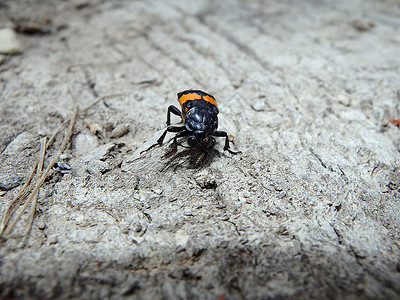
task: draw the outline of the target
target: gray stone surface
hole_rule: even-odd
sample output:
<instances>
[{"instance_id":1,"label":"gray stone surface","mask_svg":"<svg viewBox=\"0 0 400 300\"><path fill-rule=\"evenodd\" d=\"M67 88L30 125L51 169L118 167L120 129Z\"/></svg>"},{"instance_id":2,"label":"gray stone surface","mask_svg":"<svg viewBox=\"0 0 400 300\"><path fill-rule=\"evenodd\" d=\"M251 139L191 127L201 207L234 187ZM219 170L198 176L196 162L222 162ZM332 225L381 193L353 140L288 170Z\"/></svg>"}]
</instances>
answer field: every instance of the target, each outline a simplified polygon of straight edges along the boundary
<instances>
[{"instance_id":1,"label":"gray stone surface","mask_svg":"<svg viewBox=\"0 0 400 300\"><path fill-rule=\"evenodd\" d=\"M40 135L50 136L61 123L70 117L75 106L86 107L99 97L119 93L99 103L78 118L70 145L66 151L71 174L51 173L40 193L34 223L29 239L8 239L0 248L0 298L220 299L400 299L400 168L400 130L388 120L399 119L400 78L399 45L400 7L397 1L186 1L61 1L50 5L42 1L29 1L30 11L25 1L10 1L0 5L0 24L23 29L18 37L25 49L23 54L5 59L0 65L0 182L21 177L23 183L38 155ZM156 141L164 128L167 105L176 104L176 93L189 88L202 89L217 97L220 110L220 129L234 136L234 147L244 154L233 156L225 152L195 169L190 162L194 155L186 152L171 159L161 160L165 145L140 156L141 151ZM18 187L1 193L0 215L18 191ZM27 31L31 23L43 24L43 30ZM131 127L122 134L113 135L113 128ZM61 134L49 152L51 156L62 139ZM15 234L23 232L23 222L16 227ZM222 151L223 140L215 147Z\"/></svg>"}]
</instances>

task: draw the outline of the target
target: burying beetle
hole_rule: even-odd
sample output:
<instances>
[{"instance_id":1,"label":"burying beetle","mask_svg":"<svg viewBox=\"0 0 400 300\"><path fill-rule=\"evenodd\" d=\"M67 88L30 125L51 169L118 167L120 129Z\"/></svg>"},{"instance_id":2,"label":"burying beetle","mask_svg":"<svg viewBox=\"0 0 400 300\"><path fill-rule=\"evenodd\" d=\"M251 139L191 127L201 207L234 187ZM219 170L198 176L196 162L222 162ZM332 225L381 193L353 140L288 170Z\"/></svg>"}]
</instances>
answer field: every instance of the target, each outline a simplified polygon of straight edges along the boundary
<instances>
[{"instance_id":1,"label":"burying beetle","mask_svg":"<svg viewBox=\"0 0 400 300\"><path fill-rule=\"evenodd\" d=\"M167 158L173 155L177 152L178 145L190 149L201 152L196 164L203 160L212 150L218 154L220 153L212 147L216 146L214 137L225 137L225 144L223 150L227 151L232 154L240 154L241 150L236 152L231 150L229 144L229 139L228 134L224 131L218 131L218 114L219 112L215 98L211 95L200 90L187 90L177 94L179 102L181 106L181 111L174 105L169 106L167 112L167 128L157 141L157 143L146 150L147 151L158 145L162 145L167 133L170 132L175 132L177 133L163 155L162 158ZM181 117L183 125L179 126L171 126L170 118L171 113ZM182 144L187 141L188 147Z\"/></svg>"}]
</instances>

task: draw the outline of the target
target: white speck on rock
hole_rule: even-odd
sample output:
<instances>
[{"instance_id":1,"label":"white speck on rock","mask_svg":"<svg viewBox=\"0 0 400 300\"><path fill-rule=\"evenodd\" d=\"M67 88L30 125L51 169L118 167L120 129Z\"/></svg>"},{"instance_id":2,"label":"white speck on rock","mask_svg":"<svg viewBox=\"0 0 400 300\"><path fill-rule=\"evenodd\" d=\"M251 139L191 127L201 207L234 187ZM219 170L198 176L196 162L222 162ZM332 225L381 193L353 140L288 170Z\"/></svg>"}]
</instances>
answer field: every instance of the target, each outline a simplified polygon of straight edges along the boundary
<instances>
[{"instance_id":1,"label":"white speck on rock","mask_svg":"<svg viewBox=\"0 0 400 300\"><path fill-rule=\"evenodd\" d=\"M4 29L0 29L0 53L3 54L9 54L11 55L18 54L22 53L22 48L17 38L17 36L13 29L6 28L2 28Z\"/></svg>"},{"instance_id":2,"label":"white speck on rock","mask_svg":"<svg viewBox=\"0 0 400 300\"><path fill-rule=\"evenodd\" d=\"M75 150L76 154L84 154L92 150L97 147L98 143L97 137L95 136L81 133L76 136L75 141Z\"/></svg>"},{"instance_id":3,"label":"white speck on rock","mask_svg":"<svg viewBox=\"0 0 400 300\"><path fill-rule=\"evenodd\" d=\"M177 245L179 246L186 247L186 245L188 241L190 236L189 236L185 230L179 229L175 234L175 240Z\"/></svg>"}]
</instances>

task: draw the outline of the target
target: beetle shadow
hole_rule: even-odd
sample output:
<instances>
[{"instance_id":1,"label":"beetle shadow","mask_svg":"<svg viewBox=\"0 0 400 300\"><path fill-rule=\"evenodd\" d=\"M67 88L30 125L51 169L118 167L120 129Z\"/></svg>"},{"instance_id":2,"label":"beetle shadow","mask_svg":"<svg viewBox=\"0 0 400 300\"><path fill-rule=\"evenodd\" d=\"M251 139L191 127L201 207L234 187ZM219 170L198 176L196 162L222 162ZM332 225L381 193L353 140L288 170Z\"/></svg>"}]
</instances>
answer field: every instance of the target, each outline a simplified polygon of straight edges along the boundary
<instances>
[{"instance_id":1,"label":"beetle shadow","mask_svg":"<svg viewBox=\"0 0 400 300\"><path fill-rule=\"evenodd\" d=\"M210 165L215 156L220 157L220 153L216 150L209 153L204 154L204 152L194 150L190 149L186 149L177 153L177 154L170 158L168 160L160 171L161 172L165 171L173 167L173 171L179 168L194 169L201 169ZM203 154L205 156L202 158Z\"/></svg>"}]
</instances>

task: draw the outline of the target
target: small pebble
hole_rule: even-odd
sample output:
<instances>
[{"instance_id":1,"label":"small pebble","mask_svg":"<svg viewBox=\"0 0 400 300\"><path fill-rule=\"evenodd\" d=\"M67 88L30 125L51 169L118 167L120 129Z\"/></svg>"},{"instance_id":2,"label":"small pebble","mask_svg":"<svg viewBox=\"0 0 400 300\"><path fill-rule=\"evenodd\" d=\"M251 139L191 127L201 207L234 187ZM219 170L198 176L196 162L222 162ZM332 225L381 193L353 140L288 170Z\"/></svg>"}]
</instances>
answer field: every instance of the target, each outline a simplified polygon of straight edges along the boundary
<instances>
[{"instance_id":1,"label":"small pebble","mask_svg":"<svg viewBox=\"0 0 400 300\"><path fill-rule=\"evenodd\" d=\"M3 191L7 191L12 189L20 185L21 181L22 178L18 177L12 177L7 179L3 182L0 182L0 190Z\"/></svg>"},{"instance_id":2,"label":"small pebble","mask_svg":"<svg viewBox=\"0 0 400 300\"><path fill-rule=\"evenodd\" d=\"M276 196L278 199L284 198L286 195L286 193L285 192L282 192L280 193Z\"/></svg>"},{"instance_id":3,"label":"small pebble","mask_svg":"<svg viewBox=\"0 0 400 300\"><path fill-rule=\"evenodd\" d=\"M58 242L58 237L56 236L52 236L54 237L50 237L48 240L49 245L57 244Z\"/></svg>"},{"instance_id":4,"label":"small pebble","mask_svg":"<svg viewBox=\"0 0 400 300\"><path fill-rule=\"evenodd\" d=\"M143 230L143 226L141 224L137 224L134 230L136 230L134 231L138 233L141 232Z\"/></svg>"},{"instance_id":5,"label":"small pebble","mask_svg":"<svg viewBox=\"0 0 400 300\"><path fill-rule=\"evenodd\" d=\"M355 29L356 28L358 31L362 32L367 31L371 29L375 26L375 23L372 21L364 19L356 19L351 22L351 23Z\"/></svg>"},{"instance_id":6,"label":"small pebble","mask_svg":"<svg viewBox=\"0 0 400 300\"><path fill-rule=\"evenodd\" d=\"M68 160L72 158L72 155L68 153L64 153L60 155L59 158L61 160Z\"/></svg>"},{"instance_id":7,"label":"small pebble","mask_svg":"<svg viewBox=\"0 0 400 300\"><path fill-rule=\"evenodd\" d=\"M230 216L226 214L223 215L219 218L223 221L226 221L230 219Z\"/></svg>"},{"instance_id":8,"label":"small pebble","mask_svg":"<svg viewBox=\"0 0 400 300\"><path fill-rule=\"evenodd\" d=\"M345 106L349 106L350 105L350 101L349 97L343 94L340 94L338 97L338 99L339 103L340 103Z\"/></svg>"},{"instance_id":9,"label":"small pebble","mask_svg":"<svg viewBox=\"0 0 400 300\"><path fill-rule=\"evenodd\" d=\"M108 163L100 161L91 161L87 163L87 172L92 175L104 174L106 172L110 170L110 167Z\"/></svg>"},{"instance_id":10,"label":"small pebble","mask_svg":"<svg viewBox=\"0 0 400 300\"><path fill-rule=\"evenodd\" d=\"M127 134L130 130L130 125L128 124L120 124L111 132L110 137L112 139L118 138L123 136Z\"/></svg>"},{"instance_id":11,"label":"small pebble","mask_svg":"<svg viewBox=\"0 0 400 300\"><path fill-rule=\"evenodd\" d=\"M155 188L151 190L153 191L153 192L159 195L161 195L163 191L161 191L163 190L159 188Z\"/></svg>"},{"instance_id":12,"label":"small pebble","mask_svg":"<svg viewBox=\"0 0 400 300\"><path fill-rule=\"evenodd\" d=\"M258 99L254 101L251 105L251 106L255 111L260 112L264 111L266 107L266 103L264 99Z\"/></svg>"},{"instance_id":13,"label":"small pebble","mask_svg":"<svg viewBox=\"0 0 400 300\"><path fill-rule=\"evenodd\" d=\"M44 230L46 228L46 224L44 220L39 220L37 224L37 226L40 230Z\"/></svg>"},{"instance_id":14,"label":"small pebble","mask_svg":"<svg viewBox=\"0 0 400 300\"><path fill-rule=\"evenodd\" d=\"M92 135L80 133L76 136L75 141L75 149L74 149L77 154L84 154L96 148L98 144L98 140L97 137Z\"/></svg>"},{"instance_id":15,"label":"small pebble","mask_svg":"<svg viewBox=\"0 0 400 300\"><path fill-rule=\"evenodd\" d=\"M216 189L218 185L214 174L208 170L205 170L195 175L194 178L195 181L198 186L203 189Z\"/></svg>"},{"instance_id":16,"label":"small pebble","mask_svg":"<svg viewBox=\"0 0 400 300\"><path fill-rule=\"evenodd\" d=\"M17 36L14 30L7 28L2 28L4 29L0 29L0 53L2 54L6 54L13 55L22 53L22 49L20 44L17 38Z\"/></svg>"},{"instance_id":17,"label":"small pebble","mask_svg":"<svg viewBox=\"0 0 400 300\"><path fill-rule=\"evenodd\" d=\"M59 161L60 162L56 162L55 167L54 165L53 170L62 174L66 174L71 173L71 167L67 164L63 162Z\"/></svg>"},{"instance_id":18,"label":"small pebble","mask_svg":"<svg viewBox=\"0 0 400 300\"><path fill-rule=\"evenodd\" d=\"M102 129L100 125L96 123L93 123L91 120L85 119L85 124L92 133L96 135L100 133L101 133Z\"/></svg>"}]
</instances>

